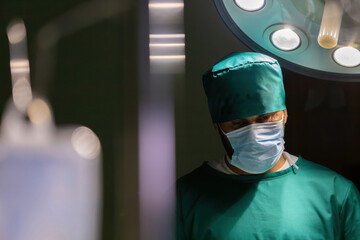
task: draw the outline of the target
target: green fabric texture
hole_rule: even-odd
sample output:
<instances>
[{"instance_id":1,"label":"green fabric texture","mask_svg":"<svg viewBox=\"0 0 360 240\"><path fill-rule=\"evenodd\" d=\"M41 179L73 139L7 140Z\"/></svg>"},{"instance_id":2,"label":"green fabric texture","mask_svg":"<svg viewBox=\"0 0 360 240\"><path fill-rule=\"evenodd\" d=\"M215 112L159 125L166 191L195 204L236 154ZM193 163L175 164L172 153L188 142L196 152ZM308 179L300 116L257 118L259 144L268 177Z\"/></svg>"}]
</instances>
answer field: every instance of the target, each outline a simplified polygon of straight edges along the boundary
<instances>
[{"instance_id":1,"label":"green fabric texture","mask_svg":"<svg viewBox=\"0 0 360 240\"><path fill-rule=\"evenodd\" d=\"M213 123L219 123L277 111L286 109L285 102L285 94L281 69L279 63L274 59L261 53L249 52L242 52L238 53L231 53L215 65L203 75L203 86L208 99L208 104Z\"/></svg>"},{"instance_id":2,"label":"green fabric texture","mask_svg":"<svg viewBox=\"0 0 360 240\"><path fill-rule=\"evenodd\" d=\"M299 157L297 162L298 170L293 167L278 172L256 175L228 175L213 169L205 163L191 173L179 179L177 183L177 240L277 240L281 239L292 240L341 240L360 240L360 195L353 183L340 175L326 168Z\"/></svg>"}]
</instances>

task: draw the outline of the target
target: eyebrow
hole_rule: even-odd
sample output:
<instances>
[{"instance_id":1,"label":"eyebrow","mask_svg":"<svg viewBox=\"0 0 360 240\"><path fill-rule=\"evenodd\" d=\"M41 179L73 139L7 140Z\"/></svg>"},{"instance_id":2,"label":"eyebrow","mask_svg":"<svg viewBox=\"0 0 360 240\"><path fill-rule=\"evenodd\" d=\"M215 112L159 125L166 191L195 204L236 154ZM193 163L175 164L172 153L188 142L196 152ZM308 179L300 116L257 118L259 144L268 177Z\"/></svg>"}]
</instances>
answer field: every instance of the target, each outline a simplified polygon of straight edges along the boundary
<instances>
[{"instance_id":1,"label":"eyebrow","mask_svg":"<svg viewBox=\"0 0 360 240\"><path fill-rule=\"evenodd\" d=\"M267 116L272 116L276 114L278 112L271 112L269 113L261 114L256 117L256 119L260 117ZM244 118L245 119L239 119L233 120L230 122L234 123L248 121L248 120Z\"/></svg>"},{"instance_id":2,"label":"eyebrow","mask_svg":"<svg viewBox=\"0 0 360 240\"><path fill-rule=\"evenodd\" d=\"M277 113L275 112L270 112L272 113L267 113L259 115L258 117L271 115L275 115Z\"/></svg>"},{"instance_id":3,"label":"eyebrow","mask_svg":"<svg viewBox=\"0 0 360 240\"><path fill-rule=\"evenodd\" d=\"M256 119L258 119L264 117L272 117L277 113L275 112L270 112L272 113L268 113L259 115L258 116Z\"/></svg>"}]
</instances>

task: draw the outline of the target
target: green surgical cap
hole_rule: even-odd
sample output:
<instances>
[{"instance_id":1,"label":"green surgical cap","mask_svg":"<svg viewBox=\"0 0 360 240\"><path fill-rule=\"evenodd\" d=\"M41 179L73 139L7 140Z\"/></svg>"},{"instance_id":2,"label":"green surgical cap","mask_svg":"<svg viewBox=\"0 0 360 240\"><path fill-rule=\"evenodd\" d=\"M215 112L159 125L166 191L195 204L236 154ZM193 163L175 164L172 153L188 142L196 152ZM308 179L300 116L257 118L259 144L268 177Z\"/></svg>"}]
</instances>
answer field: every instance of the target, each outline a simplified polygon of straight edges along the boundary
<instances>
[{"instance_id":1,"label":"green surgical cap","mask_svg":"<svg viewBox=\"0 0 360 240\"><path fill-rule=\"evenodd\" d=\"M281 69L279 63L275 59L263 54L252 52L244 52L240 53L231 53L215 65L203 75L203 83L206 95L207 95L209 108L213 122L218 123L229 121L282 110L286 109L285 102L285 94Z\"/></svg>"}]
</instances>

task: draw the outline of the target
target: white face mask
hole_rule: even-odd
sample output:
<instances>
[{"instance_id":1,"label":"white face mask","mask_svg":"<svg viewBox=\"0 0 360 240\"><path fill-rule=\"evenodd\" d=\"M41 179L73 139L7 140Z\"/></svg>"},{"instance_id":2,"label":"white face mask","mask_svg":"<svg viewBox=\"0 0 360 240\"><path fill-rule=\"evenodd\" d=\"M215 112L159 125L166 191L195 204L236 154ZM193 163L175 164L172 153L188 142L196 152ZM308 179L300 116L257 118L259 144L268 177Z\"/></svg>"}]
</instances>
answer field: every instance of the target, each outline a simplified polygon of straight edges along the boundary
<instances>
[{"instance_id":1,"label":"white face mask","mask_svg":"<svg viewBox=\"0 0 360 240\"><path fill-rule=\"evenodd\" d=\"M248 173L255 174L264 173L273 167L277 162L279 160L284 149L284 139L283 141L284 131L283 123L284 117L284 112L281 120L276 122L258 123L249 125L227 133L222 132L227 136L234 151L230 163L234 166Z\"/></svg>"}]
</instances>

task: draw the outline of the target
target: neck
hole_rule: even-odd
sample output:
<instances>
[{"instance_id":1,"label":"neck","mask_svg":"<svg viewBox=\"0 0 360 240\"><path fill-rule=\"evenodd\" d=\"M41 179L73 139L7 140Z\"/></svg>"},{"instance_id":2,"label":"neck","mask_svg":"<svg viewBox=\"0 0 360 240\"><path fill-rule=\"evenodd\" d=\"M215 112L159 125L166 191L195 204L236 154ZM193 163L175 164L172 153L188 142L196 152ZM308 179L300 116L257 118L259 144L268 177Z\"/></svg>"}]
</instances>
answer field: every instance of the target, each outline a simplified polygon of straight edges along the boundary
<instances>
[{"instance_id":1,"label":"neck","mask_svg":"<svg viewBox=\"0 0 360 240\"><path fill-rule=\"evenodd\" d=\"M278 171L285 163L286 161L286 159L283 154L282 154L280 158L277 162L272 168L265 172L263 173L269 173ZM242 170L232 165L228 162L227 158L225 158L225 162L228 167L235 173L239 175L255 175L253 174L249 173Z\"/></svg>"}]
</instances>

